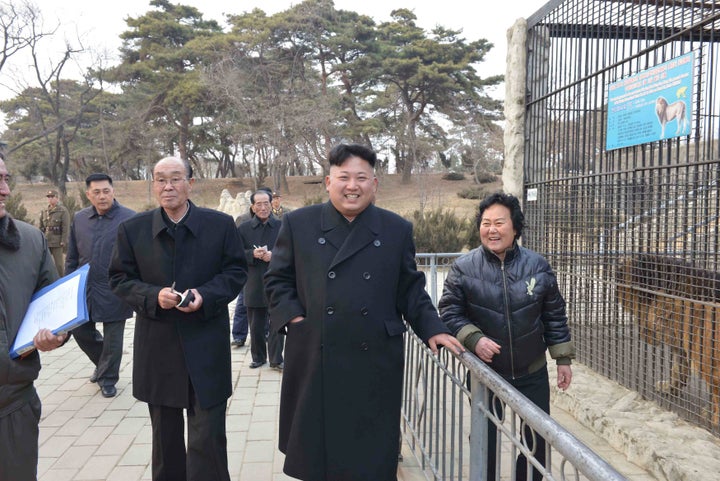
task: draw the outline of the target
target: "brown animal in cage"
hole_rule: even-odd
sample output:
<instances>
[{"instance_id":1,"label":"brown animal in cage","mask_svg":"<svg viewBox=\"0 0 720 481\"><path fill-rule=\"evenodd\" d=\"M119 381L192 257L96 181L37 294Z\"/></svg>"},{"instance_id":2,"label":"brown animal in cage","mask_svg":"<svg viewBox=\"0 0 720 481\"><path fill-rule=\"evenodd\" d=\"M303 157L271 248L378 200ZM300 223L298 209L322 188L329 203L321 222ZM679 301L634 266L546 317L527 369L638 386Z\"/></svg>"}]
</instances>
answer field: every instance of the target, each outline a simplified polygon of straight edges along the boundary
<instances>
[{"instance_id":1,"label":"brown animal in cage","mask_svg":"<svg viewBox=\"0 0 720 481\"><path fill-rule=\"evenodd\" d=\"M686 386L690 372L696 372L706 383L712 399L712 423L720 426L720 277L718 273L698 268L673 257L649 254L642 254L628 258L619 266L618 273L617 298L623 309L630 313L639 327L641 338L650 345L670 347L671 363L670 379L659 383L658 390L675 395Z\"/></svg>"},{"instance_id":2,"label":"brown animal in cage","mask_svg":"<svg viewBox=\"0 0 720 481\"><path fill-rule=\"evenodd\" d=\"M658 120L661 126L661 138L665 138L665 130L666 124L674 120L677 120L677 128L675 134L676 135L686 131L689 126L689 122L687 116L687 111L686 102L679 100L669 104L665 98L661 96L656 99L655 110Z\"/></svg>"}]
</instances>

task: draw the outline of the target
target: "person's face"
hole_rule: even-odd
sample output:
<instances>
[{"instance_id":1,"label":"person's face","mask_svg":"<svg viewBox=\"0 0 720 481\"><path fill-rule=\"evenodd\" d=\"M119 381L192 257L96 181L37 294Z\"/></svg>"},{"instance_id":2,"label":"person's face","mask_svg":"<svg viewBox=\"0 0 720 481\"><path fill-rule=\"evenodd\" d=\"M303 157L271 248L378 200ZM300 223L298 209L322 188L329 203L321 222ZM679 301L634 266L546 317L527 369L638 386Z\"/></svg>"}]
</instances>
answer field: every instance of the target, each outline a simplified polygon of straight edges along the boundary
<instances>
[{"instance_id":1,"label":"person's face","mask_svg":"<svg viewBox=\"0 0 720 481\"><path fill-rule=\"evenodd\" d=\"M58 203L59 199L57 196L48 196L47 198L48 202L51 207L55 207Z\"/></svg>"},{"instance_id":2,"label":"person's face","mask_svg":"<svg viewBox=\"0 0 720 481\"><path fill-rule=\"evenodd\" d=\"M101 181L92 181L86 191L86 195L88 199L95 208L99 215L103 215L110 210L113 204L114 194L113 186L106 179Z\"/></svg>"},{"instance_id":3,"label":"person's face","mask_svg":"<svg viewBox=\"0 0 720 481\"><path fill-rule=\"evenodd\" d=\"M256 217L264 223L269 217L271 212L271 206L268 194L260 193L256 193L254 197L254 202L251 207Z\"/></svg>"},{"instance_id":4,"label":"person's face","mask_svg":"<svg viewBox=\"0 0 720 481\"><path fill-rule=\"evenodd\" d=\"M6 168L4 161L0 158L0 218L5 217L7 213L5 207L5 203L11 192L9 186L10 177Z\"/></svg>"},{"instance_id":5,"label":"person's face","mask_svg":"<svg viewBox=\"0 0 720 481\"><path fill-rule=\"evenodd\" d=\"M503 260L506 250L512 246L515 238L516 232L512 222L510 209L500 204L493 204L484 211L480 223L479 233L482 245L494 253Z\"/></svg>"},{"instance_id":6,"label":"person's face","mask_svg":"<svg viewBox=\"0 0 720 481\"><path fill-rule=\"evenodd\" d=\"M155 194L159 204L167 213L172 214L177 213L184 210L187 201L191 192L194 179L187 179L187 172L183 163L178 159L167 159L157 163L153 171L153 186Z\"/></svg>"},{"instance_id":7,"label":"person's face","mask_svg":"<svg viewBox=\"0 0 720 481\"><path fill-rule=\"evenodd\" d=\"M364 210L374 200L378 185L378 181L369 163L360 157L351 156L341 166L331 166L329 174L325 179L326 188L332 205L345 217L351 221Z\"/></svg>"},{"instance_id":8,"label":"person's face","mask_svg":"<svg viewBox=\"0 0 720 481\"><path fill-rule=\"evenodd\" d=\"M278 196L273 196L273 198L271 202L272 206L274 209L278 209L280 207L281 203L281 198Z\"/></svg>"}]
</instances>

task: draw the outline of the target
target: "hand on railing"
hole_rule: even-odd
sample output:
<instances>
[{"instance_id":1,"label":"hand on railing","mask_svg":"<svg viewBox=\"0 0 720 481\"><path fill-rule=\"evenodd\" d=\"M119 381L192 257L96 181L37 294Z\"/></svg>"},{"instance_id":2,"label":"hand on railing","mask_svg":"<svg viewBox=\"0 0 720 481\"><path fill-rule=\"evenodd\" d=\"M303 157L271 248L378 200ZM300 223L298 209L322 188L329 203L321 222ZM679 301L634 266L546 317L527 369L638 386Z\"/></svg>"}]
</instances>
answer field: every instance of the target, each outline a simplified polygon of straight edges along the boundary
<instances>
[{"instance_id":1,"label":"hand on railing","mask_svg":"<svg viewBox=\"0 0 720 481\"><path fill-rule=\"evenodd\" d=\"M454 337L448 334L438 334L428 339L428 344L433 353L436 354L438 353L438 345L442 345L453 352L459 356L465 349L461 343Z\"/></svg>"}]
</instances>

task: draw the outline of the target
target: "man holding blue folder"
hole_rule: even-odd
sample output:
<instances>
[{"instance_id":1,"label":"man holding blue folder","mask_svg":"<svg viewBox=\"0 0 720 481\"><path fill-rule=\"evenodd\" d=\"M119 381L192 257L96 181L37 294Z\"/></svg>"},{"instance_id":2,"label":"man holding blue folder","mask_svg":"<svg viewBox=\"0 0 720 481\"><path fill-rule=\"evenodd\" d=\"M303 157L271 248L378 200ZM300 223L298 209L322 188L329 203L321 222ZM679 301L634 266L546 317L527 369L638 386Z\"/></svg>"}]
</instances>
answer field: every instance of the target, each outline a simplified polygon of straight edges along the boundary
<instances>
[{"instance_id":1,"label":"man holding blue folder","mask_svg":"<svg viewBox=\"0 0 720 481\"><path fill-rule=\"evenodd\" d=\"M46 351L60 347L67 339L66 335L56 336L46 329L41 330L34 338L35 349L22 358L10 359L10 347L17 334L33 294L57 279L58 275L45 238L40 230L26 223L13 219L6 210L5 204L10 193L9 183L10 179L2 154L0 154L0 480L26 481L35 480L37 473L39 425L41 402L32 382L39 376L40 360L37 350Z\"/></svg>"}]
</instances>

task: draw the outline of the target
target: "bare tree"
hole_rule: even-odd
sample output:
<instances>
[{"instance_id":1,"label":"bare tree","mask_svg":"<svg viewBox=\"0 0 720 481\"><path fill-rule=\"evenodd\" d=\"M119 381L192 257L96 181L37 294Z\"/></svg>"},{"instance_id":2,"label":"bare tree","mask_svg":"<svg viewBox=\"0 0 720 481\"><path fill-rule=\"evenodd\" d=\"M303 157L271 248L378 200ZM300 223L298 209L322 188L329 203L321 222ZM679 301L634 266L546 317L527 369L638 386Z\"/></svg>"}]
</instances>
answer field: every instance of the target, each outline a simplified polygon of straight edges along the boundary
<instances>
[{"instance_id":1,"label":"bare tree","mask_svg":"<svg viewBox=\"0 0 720 481\"><path fill-rule=\"evenodd\" d=\"M26 1L20 2L8 1L4 1L0 3L0 40L2 43L2 50L0 53L0 71L2 71L9 59L21 51L29 47L32 43L47 35L49 35L53 32L40 32L36 30L37 21L40 16L40 12L36 6Z\"/></svg>"}]
</instances>

